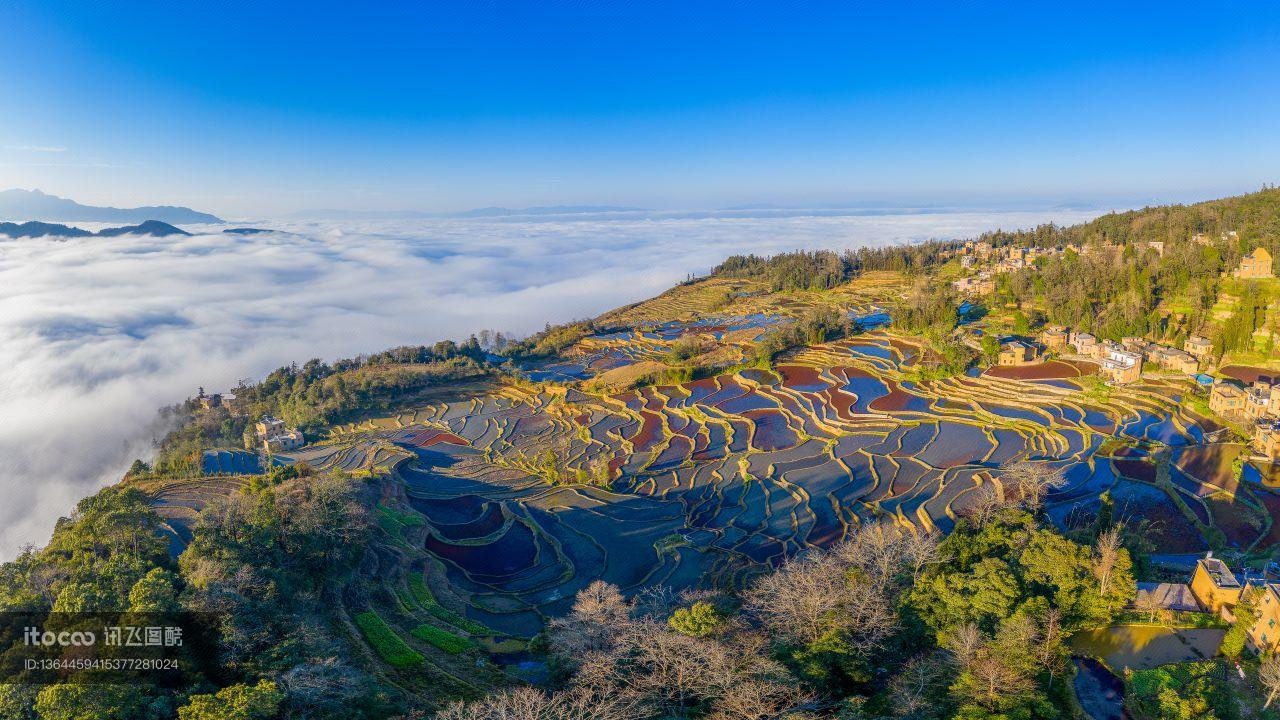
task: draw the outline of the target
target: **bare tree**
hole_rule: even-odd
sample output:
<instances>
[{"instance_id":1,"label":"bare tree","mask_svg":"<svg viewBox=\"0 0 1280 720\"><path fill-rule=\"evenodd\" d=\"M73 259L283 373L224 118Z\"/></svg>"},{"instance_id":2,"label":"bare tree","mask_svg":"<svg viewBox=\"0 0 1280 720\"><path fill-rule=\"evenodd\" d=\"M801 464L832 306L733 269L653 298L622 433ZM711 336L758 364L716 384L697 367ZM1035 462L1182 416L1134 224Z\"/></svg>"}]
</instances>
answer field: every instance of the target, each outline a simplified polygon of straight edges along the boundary
<instances>
[{"instance_id":1,"label":"bare tree","mask_svg":"<svg viewBox=\"0 0 1280 720\"><path fill-rule=\"evenodd\" d=\"M968 666L976 656L984 641L984 637L976 625L971 622L960 626L948 636L945 645L952 657L954 665L962 669Z\"/></svg>"},{"instance_id":2,"label":"bare tree","mask_svg":"<svg viewBox=\"0 0 1280 720\"><path fill-rule=\"evenodd\" d=\"M1134 601L1135 607L1138 611L1148 613L1150 622L1156 622L1158 614L1162 608L1160 601L1153 592L1147 591L1148 592L1139 591Z\"/></svg>"},{"instance_id":3,"label":"bare tree","mask_svg":"<svg viewBox=\"0 0 1280 720\"><path fill-rule=\"evenodd\" d=\"M890 682L890 695L893 708L897 716L904 717L910 716L932 706L933 702L929 694L943 684L946 678L945 669L935 656L921 655L909 660L902 669Z\"/></svg>"},{"instance_id":4,"label":"bare tree","mask_svg":"<svg viewBox=\"0 0 1280 720\"><path fill-rule=\"evenodd\" d=\"M313 660L293 667L279 677L279 685L285 691L290 715L307 717L320 716L337 712L355 700L361 691L359 672L353 667L335 657Z\"/></svg>"},{"instance_id":5,"label":"bare tree","mask_svg":"<svg viewBox=\"0 0 1280 720\"><path fill-rule=\"evenodd\" d=\"M832 552L812 551L802 556L788 561L776 571L760 578L744 597L744 607L777 634L805 644L811 644L832 633L842 633L855 649L865 650L878 646L896 627L896 618L887 597L874 583L854 578L849 571L849 565Z\"/></svg>"},{"instance_id":6,"label":"bare tree","mask_svg":"<svg viewBox=\"0 0 1280 720\"><path fill-rule=\"evenodd\" d=\"M812 697L808 695L793 682L783 682L752 679L736 683L726 691L724 695L717 700L708 716L708 720L761 720L778 717L787 711L795 709L813 701Z\"/></svg>"},{"instance_id":7,"label":"bare tree","mask_svg":"<svg viewBox=\"0 0 1280 720\"><path fill-rule=\"evenodd\" d=\"M633 631L632 606L621 594L616 586L597 580L578 592L571 614L554 620L549 625L551 642L557 653L570 658L578 658L588 653L608 651L620 638Z\"/></svg>"},{"instance_id":8,"label":"bare tree","mask_svg":"<svg viewBox=\"0 0 1280 720\"><path fill-rule=\"evenodd\" d=\"M1053 489L1060 487L1065 483L1065 477L1060 469L1054 467L1045 462L1024 461L1002 465L1000 479L1007 489L1014 491L1017 496L1016 502L1030 511L1035 512L1042 508L1045 496Z\"/></svg>"},{"instance_id":9,"label":"bare tree","mask_svg":"<svg viewBox=\"0 0 1280 720\"><path fill-rule=\"evenodd\" d=\"M1116 567L1123 549L1122 524L1117 524L1099 534L1094 547L1093 572L1099 583L1099 594L1103 596L1108 594Z\"/></svg>"},{"instance_id":10,"label":"bare tree","mask_svg":"<svg viewBox=\"0 0 1280 720\"><path fill-rule=\"evenodd\" d=\"M997 707L1004 698L1029 692L1034 686L1032 678L1008 664L997 655L984 648L976 656L965 671L969 675L970 681L962 686L967 694L974 700L989 708Z\"/></svg>"},{"instance_id":11,"label":"bare tree","mask_svg":"<svg viewBox=\"0 0 1280 720\"><path fill-rule=\"evenodd\" d=\"M983 482L967 494L966 498L969 502L960 512L961 516L967 518L976 526L980 527L989 523L998 515L1000 511L1010 506L1006 501L999 487L990 482Z\"/></svg>"},{"instance_id":12,"label":"bare tree","mask_svg":"<svg viewBox=\"0 0 1280 720\"><path fill-rule=\"evenodd\" d=\"M831 551L839 560L859 569L878 587L883 591L899 588L905 580L905 575L910 575L913 580L918 578L924 567L941 561L942 557L938 547L939 534L935 532L918 532L886 523L871 523L863 526L845 541L833 547Z\"/></svg>"},{"instance_id":13,"label":"bare tree","mask_svg":"<svg viewBox=\"0 0 1280 720\"><path fill-rule=\"evenodd\" d=\"M902 548L902 531L886 523L872 523L861 526L851 537L831 548L831 554L841 562L861 569L866 579L882 589L894 584L896 577L903 567Z\"/></svg>"},{"instance_id":14,"label":"bare tree","mask_svg":"<svg viewBox=\"0 0 1280 720\"><path fill-rule=\"evenodd\" d=\"M905 542L904 549L905 559L911 571L913 583L918 582L922 573L926 567L943 563L948 559L940 546L941 534L935 530L909 534Z\"/></svg>"},{"instance_id":15,"label":"bare tree","mask_svg":"<svg viewBox=\"0 0 1280 720\"><path fill-rule=\"evenodd\" d=\"M457 702L436 714L436 720L638 720L649 714L625 697L575 690L549 694L533 688L524 687L502 692L471 703Z\"/></svg>"},{"instance_id":16,"label":"bare tree","mask_svg":"<svg viewBox=\"0 0 1280 720\"><path fill-rule=\"evenodd\" d=\"M1049 675L1048 687L1052 688L1052 685L1057 673L1064 671L1068 662L1064 644L1065 635L1062 626L1062 611L1056 608L1050 608L1043 619L1039 634L1039 641L1034 653L1036 661L1046 670Z\"/></svg>"},{"instance_id":17,"label":"bare tree","mask_svg":"<svg viewBox=\"0 0 1280 720\"><path fill-rule=\"evenodd\" d=\"M1280 656L1273 654L1263 660L1259 667L1259 678L1263 686L1268 692L1267 699L1263 707L1267 708L1273 701L1275 697L1280 691Z\"/></svg>"},{"instance_id":18,"label":"bare tree","mask_svg":"<svg viewBox=\"0 0 1280 720\"><path fill-rule=\"evenodd\" d=\"M961 625L947 640L946 645L953 665L961 674L953 689L961 695L990 709L997 707L1002 699L1010 695L1024 694L1034 688L1032 669L1028 664L1031 647L1038 639L1039 632L1031 618L1021 617L1005 623L994 640L988 638L973 624Z\"/></svg>"},{"instance_id":19,"label":"bare tree","mask_svg":"<svg viewBox=\"0 0 1280 720\"><path fill-rule=\"evenodd\" d=\"M673 631L656 619L646 618L636 622L636 630L610 652L592 652L583 657L572 683L573 687L623 698L662 717L685 717L693 708L710 706L714 718L755 720L775 714L807 699L781 665L767 658L765 643L746 632L740 645L731 645L714 638L692 637Z\"/></svg>"}]
</instances>

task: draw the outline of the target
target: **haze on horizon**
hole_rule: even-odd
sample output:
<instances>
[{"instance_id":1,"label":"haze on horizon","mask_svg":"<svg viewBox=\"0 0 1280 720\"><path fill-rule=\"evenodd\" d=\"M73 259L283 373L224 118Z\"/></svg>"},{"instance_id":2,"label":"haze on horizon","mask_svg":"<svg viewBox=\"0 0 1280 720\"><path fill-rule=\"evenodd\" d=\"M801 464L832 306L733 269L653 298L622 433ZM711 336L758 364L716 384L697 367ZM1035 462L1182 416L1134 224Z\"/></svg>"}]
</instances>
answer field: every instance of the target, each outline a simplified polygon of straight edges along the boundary
<instances>
[{"instance_id":1,"label":"haze on horizon","mask_svg":"<svg viewBox=\"0 0 1280 720\"><path fill-rule=\"evenodd\" d=\"M311 3L304 13L286 5L238 2L185 6L156 2L105 4L18 1L0 5L0 26L12 29L0 50L0 81L10 110L0 115L0 187L36 188L85 203L120 206L176 204L232 218L279 217L304 209L456 211L481 206L622 205L661 209L705 209L757 204L1012 207L1086 205L1103 209L1231 195L1273 182L1280 153L1280 19L1269 2L1077 3L1062 7L918 4L610 3L378 4Z\"/></svg>"}]
</instances>

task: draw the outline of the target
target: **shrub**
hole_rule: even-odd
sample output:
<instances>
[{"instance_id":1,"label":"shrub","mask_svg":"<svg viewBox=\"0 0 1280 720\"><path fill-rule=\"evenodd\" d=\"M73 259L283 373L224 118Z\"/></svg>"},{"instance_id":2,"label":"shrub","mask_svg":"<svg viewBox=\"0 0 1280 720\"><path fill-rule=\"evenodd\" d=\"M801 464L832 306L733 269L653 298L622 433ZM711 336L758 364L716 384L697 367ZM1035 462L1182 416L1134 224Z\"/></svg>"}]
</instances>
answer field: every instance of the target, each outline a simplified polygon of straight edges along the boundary
<instances>
[{"instance_id":1,"label":"shrub","mask_svg":"<svg viewBox=\"0 0 1280 720\"><path fill-rule=\"evenodd\" d=\"M674 630L682 634L694 637L705 637L715 632L722 622L722 617L715 607L708 602L700 601L687 608L677 608L668 620L668 625Z\"/></svg>"}]
</instances>

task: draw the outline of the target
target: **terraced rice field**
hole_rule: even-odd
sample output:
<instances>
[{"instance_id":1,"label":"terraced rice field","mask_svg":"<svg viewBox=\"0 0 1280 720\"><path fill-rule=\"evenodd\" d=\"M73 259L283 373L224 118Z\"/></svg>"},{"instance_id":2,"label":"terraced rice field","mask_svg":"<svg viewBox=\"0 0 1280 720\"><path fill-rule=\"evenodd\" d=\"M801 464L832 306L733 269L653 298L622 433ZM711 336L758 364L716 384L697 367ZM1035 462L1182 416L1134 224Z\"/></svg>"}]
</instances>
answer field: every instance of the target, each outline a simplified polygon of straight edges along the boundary
<instances>
[{"instance_id":1,"label":"terraced rice field","mask_svg":"<svg viewBox=\"0 0 1280 720\"><path fill-rule=\"evenodd\" d=\"M882 332L806 349L773 372L754 370L675 385L598 396L562 386L506 387L458 404L438 403L339 432L336 440L296 454L318 468L390 468L405 482L408 505L425 519L423 548L435 559L433 577L462 601L465 618L501 636L531 637L549 617L566 612L576 591L598 577L630 590L659 583L679 588L705 583L737 583L756 567L841 539L860 523L877 519L916 529L950 529L984 483L1000 484L1001 465L1027 459L1063 467L1069 482L1049 497L1048 513L1059 524L1088 520L1106 490L1120 510L1158 519L1158 531L1191 550L1203 545L1202 529L1229 525L1233 541L1244 546L1268 530L1233 520L1232 503L1258 504L1244 494L1224 503L1223 448L1239 446L1201 446L1205 430L1176 403L1184 386L1160 383L1115 389L1102 401L1083 391L1078 374L1088 369L1067 365L1049 378L1009 379L988 374L912 383L912 366L928 355L925 347ZM1168 484L1160 484L1154 450L1173 447ZM554 483L545 468L548 451L554 458Z\"/></svg>"},{"instance_id":2,"label":"terraced rice field","mask_svg":"<svg viewBox=\"0 0 1280 720\"><path fill-rule=\"evenodd\" d=\"M1068 482L1048 496L1046 512L1060 526L1089 523L1107 498L1120 518L1149 521L1148 530L1163 553L1204 550L1209 534L1220 531L1228 545L1243 548L1278 542L1271 516L1280 500L1261 489L1266 479L1240 483L1232 472L1239 445L1205 444L1217 425L1179 406L1187 381L1161 380L1097 392L1092 363L1060 361L977 372L944 380L916 381L936 353L912 340L879 330L799 351L773 371L747 370L682 384L618 391L610 380L664 367L661 361L682 338L698 336L723 360L746 355L763 333L817 306L831 307L873 328L888 319L881 308L902 291L902 277L885 272L829 293L770 293L753 280L717 279L688 285L599 318L597 326L611 328L576 343L558 358L522 369L526 379L546 382L502 384L468 399L408 407L391 416L333 428L324 442L275 458L328 470L392 476L403 483L404 496L378 508L377 520L413 561L411 577L388 581L399 635L432 664L479 645L501 647L536 634L550 617L566 612L578 590L598 578L632 591L650 585L740 584L748 574L803 550L836 542L862 523L878 520L917 530L948 530L989 486L1001 489L1001 466L1023 459L1061 467ZM155 490L180 546L190 534L186 524L207 496L230 491L236 473L258 471L248 453L216 452L205 456L206 479Z\"/></svg>"},{"instance_id":3,"label":"terraced rice field","mask_svg":"<svg viewBox=\"0 0 1280 720\"><path fill-rule=\"evenodd\" d=\"M171 550L175 555L183 549L192 537L191 529L200 511L212 502L226 497L243 487L247 480L247 476L239 475L176 480L132 481L133 484L151 495L156 511L164 521L166 531L171 539Z\"/></svg>"}]
</instances>

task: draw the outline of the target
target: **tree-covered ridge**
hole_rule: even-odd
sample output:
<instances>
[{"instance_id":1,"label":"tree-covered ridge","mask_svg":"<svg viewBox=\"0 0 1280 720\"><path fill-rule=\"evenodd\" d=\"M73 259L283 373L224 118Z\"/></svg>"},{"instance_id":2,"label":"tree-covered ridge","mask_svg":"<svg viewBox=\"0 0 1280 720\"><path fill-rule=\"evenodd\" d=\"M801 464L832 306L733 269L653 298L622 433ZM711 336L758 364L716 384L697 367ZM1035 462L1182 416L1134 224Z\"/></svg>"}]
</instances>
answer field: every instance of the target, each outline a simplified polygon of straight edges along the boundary
<instances>
[{"instance_id":1,"label":"tree-covered ridge","mask_svg":"<svg viewBox=\"0 0 1280 720\"><path fill-rule=\"evenodd\" d=\"M1128 244L1190 241L1196 235L1207 235L1209 240L1220 240L1224 233L1231 238L1225 259L1230 262L1254 247L1265 247L1275 255L1280 249L1280 188L1266 187L1257 192L1186 205L1178 204L1148 207L1122 212L1111 212L1087 222L1071 226L1044 225L1028 231L992 231L979 236L978 241L985 240L997 246L1012 244L1037 247L1051 247L1070 244L1080 245L1097 242Z\"/></svg>"},{"instance_id":2,"label":"tree-covered ridge","mask_svg":"<svg viewBox=\"0 0 1280 720\"><path fill-rule=\"evenodd\" d=\"M1267 188L1255 193L1190 205L1163 206L1106 215L1089 222L1067 227L1047 225L1028 231L994 231L977 239L996 247L1065 248L1064 254L1038 257L1030 267L1013 270L997 278L995 300L1041 310L1048 321L1118 341L1123 336L1142 336L1178 343L1197 331L1213 335L1218 353L1247 349L1253 332L1261 326L1263 318L1256 305L1270 297L1270 288L1224 276L1239 265L1243 256L1256 248L1265 248L1275 256L1280 250L1280 189ZM1221 292L1246 300L1223 322L1214 317L1214 311Z\"/></svg>"},{"instance_id":3,"label":"tree-covered ridge","mask_svg":"<svg viewBox=\"0 0 1280 720\"><path fill-rule=\"evenodd\" d=\"M0 685L0 715L8 720L261 720L283 717L386 717L392 708L378 683L353 657L349 641L336 631L332 597L358 585L357 566L371 552L368 486L340 477L299 477L295 471L264 479L209 505L196 524L192 541L175 560L148 495L133 487L115 486L81 501L72 515L61 520L45 549L29 549L13 562L0 565L0 612L54 612L209 613L220 619L216 667L184 667L183 683L173 688L141 682L127 685L57 684L44 686Z\"/></svg>"},{"instance_id":4,"label":"tree-covered ridge","mask_svg":"<svg viewBox=\"0 0 1280 720\"><path fill-rule=\"evenodd\" d=\"M1048 224L1029 230L987 232L967 244L992 247L996 254L1009 248L1057 249L1064 252L1042 255L1024 267L1001 268L994 272L994 305L1014 307L1038 319L1110 339L1138 336L1179 344L1193 333L1210 335L1220 359L1223 353L1252 350L1253 336L1269 322L1265 309L1274 295L1274 288L1227 276L1252 249L1263 248L1280 258L1280 189L1266 188L1256 193L1189 205L1162 206L1109 214L1071 227ZM798 251L769 257L733 256L713 270L710 277L761 279L772 292L830 290L872 269L899 271L921 278L894 308L894 325L911 334L932 333L937 343L955 324L956 295L951 289L946 269L966 244L958 241L932 241L924 243L835 253ZM1223 295L1242 300L1223 315L1219 302Z\"/></svg>"}]
</instances>

